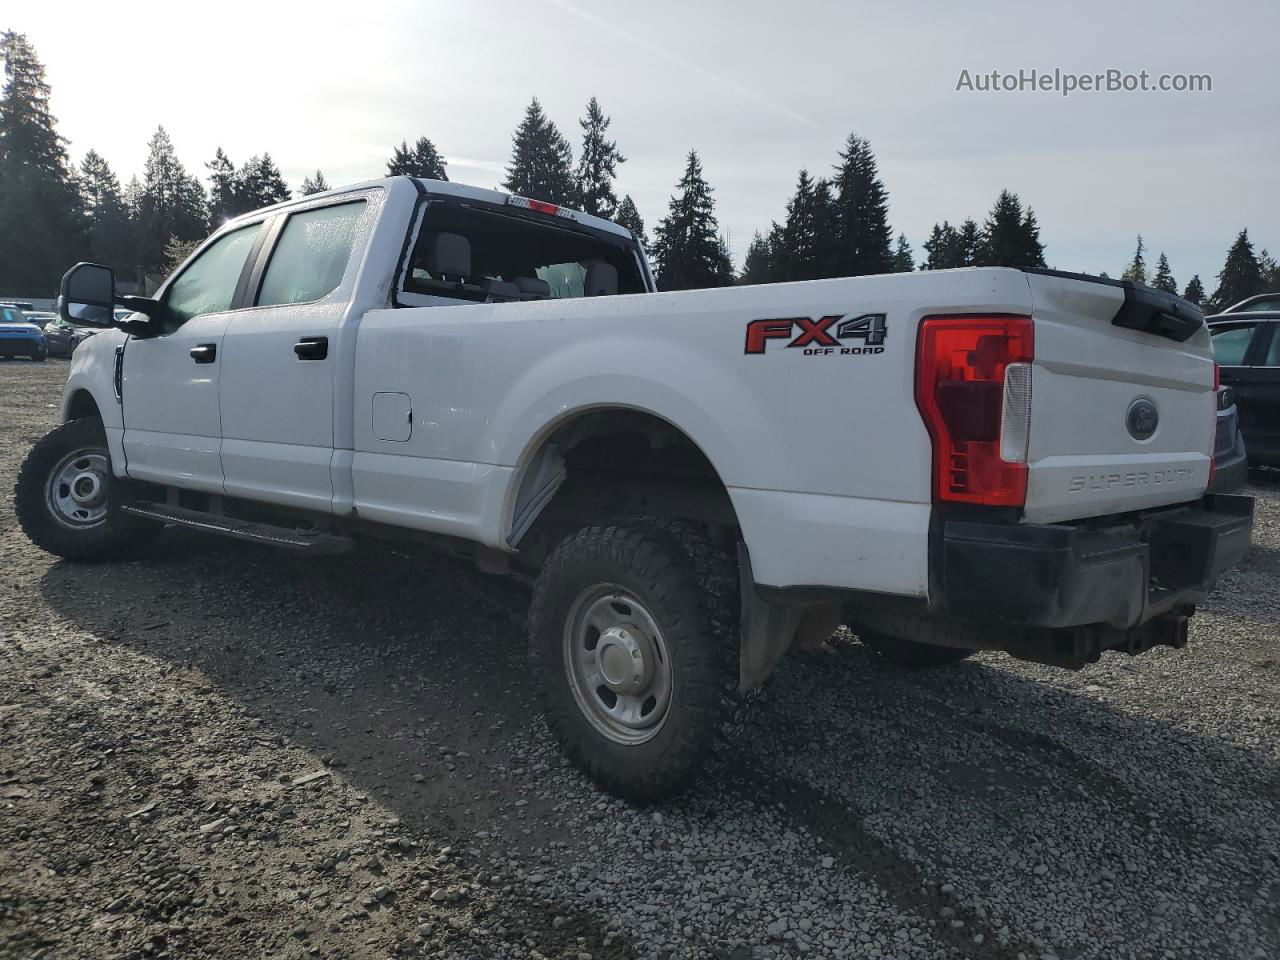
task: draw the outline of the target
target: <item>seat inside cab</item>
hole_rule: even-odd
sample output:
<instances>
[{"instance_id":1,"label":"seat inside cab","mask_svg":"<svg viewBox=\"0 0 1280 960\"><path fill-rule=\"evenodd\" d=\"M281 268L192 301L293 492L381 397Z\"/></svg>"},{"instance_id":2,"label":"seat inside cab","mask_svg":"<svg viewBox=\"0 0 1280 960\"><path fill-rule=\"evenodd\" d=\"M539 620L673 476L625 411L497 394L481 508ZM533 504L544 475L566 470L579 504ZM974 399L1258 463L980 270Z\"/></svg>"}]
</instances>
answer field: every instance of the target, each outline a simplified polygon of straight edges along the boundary
<instances>
[{"instance_id":1,"label":"seat inside cab","mask_svg":"<svg viewBox=\"0 0 1280 960\"><path fill-rule=\"evenodd\" d=\"M476 302L517 302L646 292L635 250L622 238L556 220L546 215L512 211L495 205L434 199L428 205L402 286L405 293Z\"/></svg>"}]
</instances>

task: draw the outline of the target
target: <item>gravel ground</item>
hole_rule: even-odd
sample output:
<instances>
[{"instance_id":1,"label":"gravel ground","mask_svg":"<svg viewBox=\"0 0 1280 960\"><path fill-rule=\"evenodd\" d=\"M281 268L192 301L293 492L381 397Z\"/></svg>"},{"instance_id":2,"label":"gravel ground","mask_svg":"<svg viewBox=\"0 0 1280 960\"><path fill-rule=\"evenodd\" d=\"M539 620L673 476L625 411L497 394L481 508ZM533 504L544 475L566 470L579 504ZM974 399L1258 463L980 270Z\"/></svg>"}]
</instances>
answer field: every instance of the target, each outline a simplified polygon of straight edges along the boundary
<instances>
[{"instance_id":1,"label":"gravel ground","mask_svg":"<svg viewBox=\"0 0 1280 960\"><path fill-rule=\"evenodd\" d=\"M27 447L54 424L66 363L0 365L0 958L617 957L1098 958L1278 958L1280 945L1280 484L1260 488L1255 548L1195 619L1191 646L1132 659L1114 654L1079 674L1040 668L991 653L929 675L893 671L847 636L832 653L787 659L721 777L679 802L637 810L598 793L562 762L537 714L524 660L522 589L435 557L373 547L319 561L169 530L142 562L78 566L56 561L29 545L13 520L10 491Z\"/></svg>"}]
</instances>

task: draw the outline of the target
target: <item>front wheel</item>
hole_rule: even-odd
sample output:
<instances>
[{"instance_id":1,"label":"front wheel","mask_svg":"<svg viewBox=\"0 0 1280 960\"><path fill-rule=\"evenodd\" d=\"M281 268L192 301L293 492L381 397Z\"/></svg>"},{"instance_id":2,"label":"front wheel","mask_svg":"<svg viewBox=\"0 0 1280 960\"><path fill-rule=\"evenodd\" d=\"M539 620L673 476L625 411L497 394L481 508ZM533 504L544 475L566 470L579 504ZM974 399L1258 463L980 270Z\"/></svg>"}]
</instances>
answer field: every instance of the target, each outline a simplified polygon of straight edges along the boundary
<instances>
[{"instance_id":1,"label":"front wheel","mask_svg":"<svg viewBox=\"0 0 1280 960\"><path fill-rule=\"evenodd\" d=\"M160 531L160 525L120 512L120 483L112 473L105 433L99 420L85 417L62 424L37 442L22 465L15 489L15 513L24 531L35 545L60 557L73 560L111 559L125 556L152 539Z\"/></svg>"},{"instance_id":2,"label":"front wheel","mask_svg":"<svg viewBox=\"0 0 1280 960\"><path fill-rule=\"evenodd\" d=\"M735 632L736 573L726 555L688 524L644 519L584 528L563 541L552 554L538 577L530 614L531 655L540 680L548 724L572 761L603 788L630 801L653 801L680 792L711 764L717 744L735 718L736 649Z\"/></svg>"}]
</instances>

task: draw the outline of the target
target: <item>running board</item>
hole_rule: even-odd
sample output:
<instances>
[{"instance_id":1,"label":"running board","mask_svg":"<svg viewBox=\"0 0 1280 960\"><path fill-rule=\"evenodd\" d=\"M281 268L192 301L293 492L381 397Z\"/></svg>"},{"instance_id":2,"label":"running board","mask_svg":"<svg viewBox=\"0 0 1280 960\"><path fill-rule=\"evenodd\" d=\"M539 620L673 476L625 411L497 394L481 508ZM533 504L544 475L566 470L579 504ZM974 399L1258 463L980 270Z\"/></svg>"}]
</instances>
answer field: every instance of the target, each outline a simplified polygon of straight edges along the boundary
<instances>
[{"instance_id":1,"label":"running board","mask_svg":"<svg viewBox=\"0 0 1280 960\"><path fill-rule=\"evenodd\" d=\"M222 515L144 501L121 505L122 512L164 523L256 543L317 554L333 554L345 552L351 548L352 542L349 538L320 531L290 528L236 519Z\"/></svg>"}]
</instances>

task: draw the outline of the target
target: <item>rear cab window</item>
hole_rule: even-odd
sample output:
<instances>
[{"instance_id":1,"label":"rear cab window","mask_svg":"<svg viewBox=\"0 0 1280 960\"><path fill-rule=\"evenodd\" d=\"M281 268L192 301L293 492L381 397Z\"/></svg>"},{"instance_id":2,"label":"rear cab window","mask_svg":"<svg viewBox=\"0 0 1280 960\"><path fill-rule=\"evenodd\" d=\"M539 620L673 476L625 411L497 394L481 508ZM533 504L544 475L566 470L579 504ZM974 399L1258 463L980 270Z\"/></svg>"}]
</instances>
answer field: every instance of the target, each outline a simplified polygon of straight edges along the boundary
<instances>
[{"instance_id":1,"label":"rear cab window","mask_svg":"<svg viewBox=\"0 0 1280 960\"><path fill-rule=\"evenodd\" d=\"M626 238L591 229L581 224L478 201L434 199L428 203L403 282L403 292L434 298L475 302L508 302L647 292L645 280L633 245Z\"/></svg>"}]
</instances>

